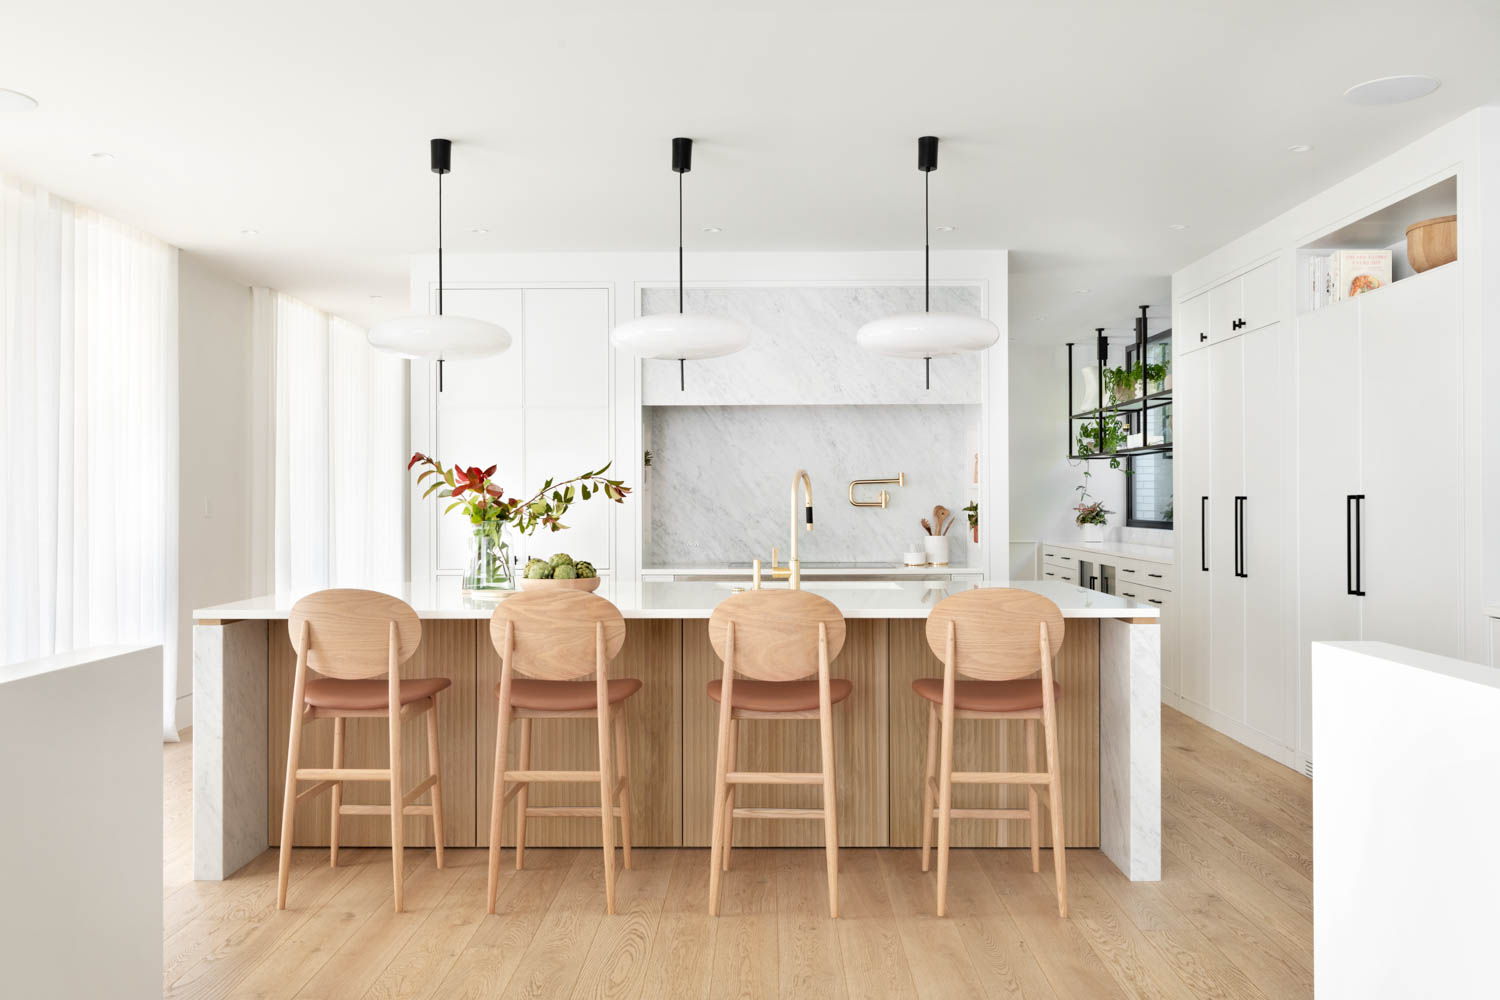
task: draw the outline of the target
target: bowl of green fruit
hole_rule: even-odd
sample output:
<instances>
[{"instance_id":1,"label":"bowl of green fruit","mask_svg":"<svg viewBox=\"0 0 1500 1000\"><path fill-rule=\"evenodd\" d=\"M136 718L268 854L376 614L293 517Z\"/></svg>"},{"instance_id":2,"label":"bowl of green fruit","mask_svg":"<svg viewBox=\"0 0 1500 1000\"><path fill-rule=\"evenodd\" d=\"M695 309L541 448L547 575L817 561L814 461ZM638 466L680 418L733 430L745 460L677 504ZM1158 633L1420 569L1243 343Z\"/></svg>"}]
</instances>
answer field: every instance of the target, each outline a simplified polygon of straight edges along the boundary
<instances>
[{"instance_id":1,"label":"bowl of green fruit","mask_svg":"<svg viewBox=\"0 0 1500 1000\"><path fill-rule=\"evenodd\" d=\"M525 566L519 583L522 589L568 589L589 592L596 590L600 583L597 572L591 562L573 559L568 553L556 553L549 559L532 558Z\"/></svg>"}]
</instances>

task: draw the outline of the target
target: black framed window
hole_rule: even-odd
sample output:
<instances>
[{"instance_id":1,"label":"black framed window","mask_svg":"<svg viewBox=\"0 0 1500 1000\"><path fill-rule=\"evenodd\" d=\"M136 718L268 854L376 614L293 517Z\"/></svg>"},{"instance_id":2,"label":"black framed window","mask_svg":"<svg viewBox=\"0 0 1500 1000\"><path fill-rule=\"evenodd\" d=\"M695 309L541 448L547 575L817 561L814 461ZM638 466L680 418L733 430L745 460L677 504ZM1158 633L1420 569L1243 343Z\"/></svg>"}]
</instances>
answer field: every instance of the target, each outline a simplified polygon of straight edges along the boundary
<instances>
[{"instance_id":1,"label":"black framed window","mask_svg":"<svg viewBox=\"0 0 1500 1000\"><path fill-rule=\"evenodd\" d=\"M1127 480L1126 499L1126 526L1169 530L1173 527L1172 452L1166 451L1129 456L1126 461ZM1171 439L1171 406L1150 410L1146 418L1145 443L1154 444ZM1171 334L1170 329L1150 337L1146 342L1146 359L1148 363L1167 365L1170 376ZM1135 365L1137 352L1133 346L1126 351L1126 366ZM1131 431L1141 431L1134 423L1142 417L1132 416Z\"/></svg>"}]
</instances>

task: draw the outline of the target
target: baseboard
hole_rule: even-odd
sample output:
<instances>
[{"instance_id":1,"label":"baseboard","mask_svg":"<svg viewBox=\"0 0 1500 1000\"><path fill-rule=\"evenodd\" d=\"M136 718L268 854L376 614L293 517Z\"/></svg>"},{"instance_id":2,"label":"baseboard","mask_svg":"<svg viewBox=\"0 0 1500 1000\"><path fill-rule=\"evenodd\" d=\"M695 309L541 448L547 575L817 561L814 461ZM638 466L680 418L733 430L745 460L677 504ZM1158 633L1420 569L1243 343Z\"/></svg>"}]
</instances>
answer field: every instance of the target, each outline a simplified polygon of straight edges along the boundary
<instances>
[{"instance_id":1,"label":"baseboard","mask_svg":"<svg viewBox=\"0 0 1500 1000\"><path fill-rule=\"evenodd\" d=\"M1280 744L1257 730L1187 698L1171 692L1163 691L1162 702L1176 709L1270 759L1290 769L1303 773L1301 759L1295 750Z\"/></svg>"},{"instance_id":2,"label":"baseboard","mask_svg":"<svg viewBox=\"0 0 1500 1000\"><path fill-rule=\"evenodd\" d=\"M191 691L190 693L178 697L175 707L175 727L179 732L192 726L193 722L192 713L193 697Z\"/></svg>"}]
</instances>

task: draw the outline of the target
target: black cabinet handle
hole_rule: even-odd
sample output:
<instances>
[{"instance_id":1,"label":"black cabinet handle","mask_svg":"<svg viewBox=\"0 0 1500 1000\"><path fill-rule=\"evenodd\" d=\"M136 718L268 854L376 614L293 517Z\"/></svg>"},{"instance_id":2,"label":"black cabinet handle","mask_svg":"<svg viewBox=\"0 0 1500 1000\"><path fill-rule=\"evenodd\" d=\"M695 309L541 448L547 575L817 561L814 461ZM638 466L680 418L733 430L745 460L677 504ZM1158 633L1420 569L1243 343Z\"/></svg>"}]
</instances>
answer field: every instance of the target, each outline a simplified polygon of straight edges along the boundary
<instances>
[{"instance_id":1,"label":"black cabinet handle","mask_svg":"<svg viewBox=\"0 0 1500 1000\"><path fill-rule=\"evenodd\" d=\"M1148 602L1158 605L1161 605L1163 602L1157 599L1151 599L1147 598Z\"/></svg>"},{"instance_id":2,"label":"black cabinet handle","mask_svg":"<svg viewBox=\"0 0 1500 1000\"><path fill-rule=\"evenodd\" d=\"M1207 332L1200 332L1199 337L1200 343L1205 342L1208 338Z\"/></svg>"},{"instance_id":3,"label":"black cabinet handle","mask_svg":"<svg viewBox=\"0 0 1500 1000\"><path fill-rule=\"evenodd\" d=\"M1148 573L1148 577L1156 579L1161 579L1163 575L1158 573Z\"/></svg>"},{"instance_id":4,"label":"black cabinet handle","mask_svg":"<svg viewBox=\"0 0 1500 1000\"><path fill-rule=\"evenodd\" d=\"M1361 541L1362 505L1365 495L1360 494L1346 496L1346 591L1349 596L1365 596L1365 592L1362 588Z\"/></svg>"},{"instance_id":5,"label":"black cabinet handle","mask_svg":"<svg viewBox=\"0 0 1500 1000\"><path fill-rule=\"evenodd\" d=\"M1232 330L1237 330L1241 329L1246 325L1246 321L1242 318L1237 318L1232 323Z\"/></svg>"},{"instance_id":6,"label":"black cabinet handle","mask_svg":"<svg viewBox=\"0 0 1500 1000\"><path fill-rule=\"evenodd\" d=\"M1200 503L1200 558L1202 571L1208 572L1206 537L1208 496L1202 496Z\"/></svg>"},{"instance_id":7,"label":"black cabinet handle","mask_svg":"<svg viewBox=\"0 0 1500 1000\"><path fill-rule=\"evenodd\" d=\"M1244 516L1246 496L1235 496L1234 501L1235 563L1235 577L1245 578L1249 575L1245 570L1244 537Z\"/></svg>"},{"instance_id":8,"label":"black cabinet handle","mask_svg":"<svg viewBox=\"0 0 1500 1000\"><path fill-rule=\"evenodd\" d=\"M1126 573L1135 574L1136 570L1129 568L1121 568L1121 572Z\"/></svg>"},{"instance_id":9,"label":"black cabinet handle","mask_svg":"<svg viewBox=\"0 0 1500 1000\"><path fill-rule=\"evenodd\" d=\"M1127 597L1134 598L1138 595L1130 592L1123 592L1122 590L1121 595Z\"/></svg>"}]
</instances>

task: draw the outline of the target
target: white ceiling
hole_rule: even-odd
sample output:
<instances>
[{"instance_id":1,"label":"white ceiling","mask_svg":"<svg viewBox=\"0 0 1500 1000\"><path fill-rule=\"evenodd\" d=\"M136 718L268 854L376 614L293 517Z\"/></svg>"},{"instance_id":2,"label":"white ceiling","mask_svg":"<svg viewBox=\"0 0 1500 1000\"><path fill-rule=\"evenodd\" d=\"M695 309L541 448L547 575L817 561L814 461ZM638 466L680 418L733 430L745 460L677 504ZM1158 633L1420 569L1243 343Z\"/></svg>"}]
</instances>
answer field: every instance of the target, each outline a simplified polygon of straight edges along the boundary
<instances>
[{"instance_id":1,"label":"white ceiling","mask_svg":"<svg viewBox=\"0 0 1500 1000\"><path fill-rule=\"evenodd\" d=\"M698 140L687 196L689 246L704 249L887 249L921 245L920 181L914 137L928 132L944 138L932 198L937 247L1012 249L1012 332L1025 339L1068 339L1099 325L1128 330L1137 302L1166 307L1168 273L1434 127L1500 95L1500 4L1490 0L1366 0L1358 5L1187 0L1003 3L992 0L868 1L574 0L567 3L264 0L251 4L55 0L12 7L0 31L0 85L36 96L41 110L0 116L0 170L102 210L209 258L243 282L271 285L362 323L405 309L407 256L434 246L434 177L427 171L427 138L454 139L454 172L446 181L450 251L671 248L676 233L668 138L685 134ZM1398 73L1432 73L1444 82L1434 95L1406 106L1353 107L1339 96L1353 82ZM88 158L95 150L115 154L107 167Z\"/></svg>"}]
</instances>

